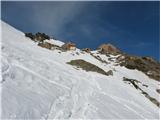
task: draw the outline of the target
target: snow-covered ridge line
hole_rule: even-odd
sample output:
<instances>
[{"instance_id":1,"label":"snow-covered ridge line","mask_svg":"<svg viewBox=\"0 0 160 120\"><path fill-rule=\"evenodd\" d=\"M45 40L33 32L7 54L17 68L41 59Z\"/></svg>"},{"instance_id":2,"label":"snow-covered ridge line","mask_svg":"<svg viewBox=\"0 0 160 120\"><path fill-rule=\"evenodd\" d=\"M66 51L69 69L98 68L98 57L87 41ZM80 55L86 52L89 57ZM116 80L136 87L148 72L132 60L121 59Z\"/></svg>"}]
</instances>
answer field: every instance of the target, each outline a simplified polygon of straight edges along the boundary
<instances>
[{"instance_id":1,"label":"snow-covered ridge line","mask_svg":"<svg viewBox=\"0 0 160 120\"><path fill-rule=\"evenodd\" d=\"M159 87L159 82L153 80L140 71L128 69L115 63L118 56L113 55L107 56L103 54L100 54L96 51L91 51L92 55L79 49L66 51L64 52L58 49L50 50L40 47L34 42L25 37L23 33L18 31L6 23L2 22L2 74L3 82L1 83L2 87L2 114L1 119L72 119L159 119L159 108L149 100L131 85L124 83L123 78L134 79L139 81L143 84L147 85L148 87L138 84L140 88L147 92L152 97L158 100L160 94L156 91ZM87 71L69 65L65 63L77 59L82 59L99 67L105 71L112 70L113 74L114 75L106 76L95 72ZM104 63L93 56L99 56L100 59L105 61Z\"/></svg>"},{"instance_id":2,"label":"snow-covered ridge line","mask_svg":"<svg viewBox=\"0 0 160 120\"><path fill-rule=\"evenodd\" d=\"M82 52L90 53L90 55L91 55L98 60L107 64L108 63L96 54L101 54L106 55L110 58L107 59L109 59L118 65L124 66L129 69L136 69L141 71L151 78L155 80L160 81L160 63L152 58L150 57L141 57L137 56L129 55L120 50L111 44L107 43L109 44L102 44L102 45L98 47L96 51L91 51L91 49L90 48L86 48L82 49ZM61 52L65 52L69 50L73 50L76 51L76 44L70 42L66 43L61 42L53 39L49 36L44 33L37 32L35 35L31 33L25 33L25 36L29 38L35 42L38 42L38 46L49 49L49 50L53 50L57 49L63 51ZM115 57L109 57L109 56L113 55ZM78 51L77 54L79 54ZM93 54L96 53L95 55Z\"/></svg>"}]
</instances>

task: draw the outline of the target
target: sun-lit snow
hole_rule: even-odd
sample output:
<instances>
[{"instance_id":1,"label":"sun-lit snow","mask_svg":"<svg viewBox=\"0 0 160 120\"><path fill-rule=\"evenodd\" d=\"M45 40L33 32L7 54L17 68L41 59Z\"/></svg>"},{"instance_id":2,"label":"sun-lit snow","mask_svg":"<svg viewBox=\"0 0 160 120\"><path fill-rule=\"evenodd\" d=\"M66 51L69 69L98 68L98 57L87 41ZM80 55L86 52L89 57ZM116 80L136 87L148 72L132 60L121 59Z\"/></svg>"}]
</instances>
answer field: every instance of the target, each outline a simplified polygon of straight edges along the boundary
<instances>
[{"instance_id":1,"label":"sun-lit snow","mask_svg":"<svg viewBox=\"0 0 160 120\"><path fill-rule=\"evenodd\" d=\"M48 40L45 40L45 42L47 42L61 47L64 43L60 41L52 39Z\"/></svg>"},{"instance_id":2,"label":"sun-lit snow","mask_svg":"<svg viewBox=\"0 0 160 120\"><path fill-rule=\"evenodd\" d=\"M141 72L136 70L129 70L124 67L116 66L114 61L117 56L111 56L113 61L109 61L107 56L101 55L94 51L93 50L93 55L99 55L101 59L105 60L108 64L101 62L88 53L83 53L78 49L75 51L62 52L58 50L50 50L40 47L28 38L25 37L23 33L15 29L9 25L1 21L2 25L2 61L1 59L2 67L2 76L3 78L1 82L2 86L2 114L1 118L6 119L75 119L79 118L84 119L151 119L159 119L158 110L159 108L133 87L131 85L124 83L123 78L124 77L135 79L149 86L147 88L141 85L138 85L151 96L158 100L159 95L156 91L158 88L158 82L149 78ZM75 59L82 59L96 65L106 71L111 70L113 71L113 76L107 76L94 72L87 72L81 69L80 69L65 63ZM53 40L52 43L61 46L62 42Z\"/></svg>"}]
</instances>

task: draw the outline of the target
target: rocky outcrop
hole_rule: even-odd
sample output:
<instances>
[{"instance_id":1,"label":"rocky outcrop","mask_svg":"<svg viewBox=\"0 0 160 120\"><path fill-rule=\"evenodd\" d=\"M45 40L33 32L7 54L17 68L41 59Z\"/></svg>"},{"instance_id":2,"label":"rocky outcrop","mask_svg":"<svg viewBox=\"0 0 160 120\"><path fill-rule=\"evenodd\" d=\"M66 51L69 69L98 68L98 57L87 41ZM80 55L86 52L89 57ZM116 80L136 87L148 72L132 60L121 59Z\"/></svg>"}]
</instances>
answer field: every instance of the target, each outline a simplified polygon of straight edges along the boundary
<instances>
[{"instance_id":1,"label":"rocky outcrop","mask_svg":"<svg viewBox=\"0 0 160 120\"><path fill-rule=\"evenodd\" d=\"M113 45L111 44L101 44L103 45L99 46L97 50L102 54L115 54L113 55L121 53L121 51Z\"/></svg>"},{"instance_id":2,"label":"rocky outcrop","mask_svg":"<svg viewBox=\"0 0 160 120\"><path fill-rule=\"evenodd\" d=\"M39 32L35 34L35 40L38 41L42 42L46 39L48 39L49 41L50 37L44 33L41 33Z\"/></svg>"},{"instance_id":3,"label":"rocky outcrop","mask_svg":"<svg viewBox=\"0 0 160 120\"><path fill-rule=\"evenodd\" d=\"M137 89L141 90L138 85L138 83L141 83L137 80L133 79L129 79L124 77L123 80L124 81L129 83L130 84L131 84Z\"/></svg>"},{"instance_id":4,"label":"rocky outcrop","mask_svg":"<svg viewBox=\"0 0 160 120\"><path fill-rule=\"evenodd\" d=\"M114 71L110 70L106 73L109 75L113 76L113 72Z\"/></svg>"},{"instance_id":5,"label":"rocky outcrop","mask_svg":"<svg viewBox=\"0 0 160 120\"><path fill-rule=\"evenodd\" d=\"M160 89L156 89L156 92L160 94Z\"/></svg>"},{"instance_id":6,"label":"rocky outcrop","mask_svg":"<svg viewBox=\"0 0 160 120\"><path fill-rule=\"evenodd\" d=\"M154 80L160 81L160 63L153 59L154 58L146 57L140 57L136 56L124 55L124 57L120 57L116 59L120 62L121 67L122 66L124 66L129 69L136 69L143 72L144 73L151 78L156 79Z\"/></svg>"},{"instance_id":7,"label":"rocky outcrop","mask_svg":"<svg viewBox=\"0 0 160 120\"><path fill-rule=\"evenodd\" d=\"M106 72L102 69L95 65L81 59L76 59L78 60L72 60L66 64L69 64L75 66L76 66L83 69L83 70L95 72L105 75L109 76L107 75L113 75L113 72L111 71Z\"/></svg>"},{"instance_id":8,"label":"rocky outcrop","mask_svg":"<svg viewBox=\"0 0 160 120\"><path fill-rule=\"evenodd\" d=\"M49 41L50 37L44 33L41 33L39 32L35 34L35 35L31 33L25 33L25 36L30 38L31 40L36 41L42 42L46 39L48 39Z\"/></svg>"},{"instance_id":9,"label":"rocky outcrop","mask_svg":"<svg viewBox=\"0 0 160 120\"><path fill-rule=\"evenodd\" d=\"M33 39L34 41L35 37L32 33L25 33L25 36L31 39L32 41Z\"/></svg>"},{"instance_id":10,"label":"rocky outcrop","mask_svg":"<svg viewBox=\"0 0 160 120\"><path fill-rule=\"evenodd\" d=\"M59 46L46 42L42 43L41 42L37 44L39 45L37 46L40 46L44 48L46 48L52 50L60 48Z\"/></svg>"},{"instance_id":11,"label":"rocky outcrop","mask_svg":"<svg viewBox=\"0 0 160 120\"><path fill-rule=\"evenodd\" d=\"M85 48L81 50L84 51L88 53L92 52L91 51L91 49L89 48Z\"/></svg>"},{"instance_id":12,"label":"rocky outcrop","mask_svg":"<svg viewBox=\"0 0 160 120\"><path fill-rule=\"evenodd\" d=\"M123 80L125 82L132 85L133 86L138 90L140 90L142 94L154 104L158 107L160 107L160 102L156 99L150 96L149 94L139 87L138 83L139 85L139 83L142 84L142 83L137 80L133 79L129 79L124 77Z\"/></svg>"},{"instance_id":13,"label":"rocky outcrop","mask_svg":"<svg viewBox=\"0 0 160 120\"><path fill-rule=\"evenodd\" d=\"M64 50L76 50L76 44L69 42L67 43L66 43L60 47Z\"/></svg>"}]
</instances>

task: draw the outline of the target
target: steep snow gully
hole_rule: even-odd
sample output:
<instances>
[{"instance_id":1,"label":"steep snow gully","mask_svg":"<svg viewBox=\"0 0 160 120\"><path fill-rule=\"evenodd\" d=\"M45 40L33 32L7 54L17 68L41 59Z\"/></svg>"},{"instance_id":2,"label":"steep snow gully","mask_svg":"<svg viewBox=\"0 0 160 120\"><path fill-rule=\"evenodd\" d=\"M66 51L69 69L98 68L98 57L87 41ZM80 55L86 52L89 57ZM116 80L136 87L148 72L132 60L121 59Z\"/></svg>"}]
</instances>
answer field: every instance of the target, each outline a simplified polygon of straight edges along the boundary
<instances>
[{"instance_id":1,"label":"steep snow gully","mask_svg":"<svg viewBox=\"0 0 160 120\"><path fill-rule=\"evenodd\" d=\"M149 100L139 91L129 84L124 83L123 77L135 79L148 86L149 87L138 85L151 96L159 101L159 95L156 91L158 87L159 82L151 79L140 71L136 70L130 70L124 67L119 66L115 61L116 56L111 55L107 56L100 54L96 51L91 51L92 55L78 49L70 51L62 52L59 50L49 50L40 47L34 42L25 37L24 33L19 31L7 24L1 21L2 33L2 38L1 42L2 46L1 60L2 66L2 77L1 84L2 88L1 109L1 119L51 119L159 119L159 108ZM76 59L81 59L91 63L106 71L112 70L114 74L108 76L93 72L86 71L65 63ZM94 57L93 55L98 55L101 59L107 61L103 63ZM51 41L57 45L61 45L62 42L55 40ZM110 57L114 61L108 61Z\"/></svg>"}]
</instances>

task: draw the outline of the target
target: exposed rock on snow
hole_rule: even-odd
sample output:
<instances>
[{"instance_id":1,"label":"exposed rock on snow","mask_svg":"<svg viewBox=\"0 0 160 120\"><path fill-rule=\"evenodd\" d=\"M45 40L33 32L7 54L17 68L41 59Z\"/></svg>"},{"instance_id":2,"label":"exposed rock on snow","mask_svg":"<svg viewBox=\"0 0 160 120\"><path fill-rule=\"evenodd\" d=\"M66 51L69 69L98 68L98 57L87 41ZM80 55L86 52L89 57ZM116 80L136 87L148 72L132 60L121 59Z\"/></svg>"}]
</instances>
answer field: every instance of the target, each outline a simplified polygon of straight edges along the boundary
<instances>
[{"instance_id":1,"label":"exposed rock on snow","mask_svg":"<svg viewBox=\"0 0 160 120\"><path fill-rule=\"evenodd\" d=\"M121 51L111 44L107 43L109 44L102 44L102 45L98 47L98 51L103 54L109 54L107 53L112 54L119 54Z\"/></svg>"},{"instance_id":2,"label":"exposed rock on snow","mask_svg":"<svg viewBox=\"0 0 160 120\"><path fill-rule=\"evenodd\" d=\"M91 49L89 48L85 48L81 50L84 51L88 53L92 52L91 51Z\"/></svg>"},{"instance_id":3,"label":"exposed rock on snow","mask_svg":"<svg viewBox=\"0 0 160 120\"><path fill-rule=\"evenodd\" d=\"M111 71L106 72L102 69L95 65L85 61L86 60L79 59L75 59L77 60L72 60L69 62L67 62L68 64L76 66L79 68L82 68L83 70L95 72L100 73L104 75L113 75L113 72Z\"/></svg>"},{"instance_id":4,"label":"exposed rock on snow","mask_svg":"<svg viewBox=\"0 0 160 120\"><path fill-rule=\"evenodd\" d=\"M154 98L152 97L146 92L139 87L138 83L142 83L137 80L133 79L129 79L124 77L123 80L123 81L127 82L126 81L130 84L131 83L136 89L141 91L142 93L143 94L144 94L146 98L147 98L152 102L159 107L160 107L160 102ZM143 84L143 86L147 86L145 85Z\"/></svg>"},{"instance_id":5,"label":"exposed rock on snow","mask_svg":"<svg viewBox=\"0 0 160 120\"><path fill-rule=\"evenodd\" d=\"M69 42L67 43L66 43L61 46L63 50L76 50L76 44Z\"/></svg>"},{"instance_id":6,"label":"exposed rock on snow","mask_svg":"<svg viewBox=\"0 0 160 120\"><path fill-rule=\"evenodd\" d=\"M156 89L156 90L160 95L160 89Z\"/></svg>"},{"instance_id":7,"label":"exposed rock on snow","mask_svg":"<svg viewBox=\"0 0 160 120\"><path fill-rule=\"evenodd\" d=\"M25 36L30 38L31 40L36 41L42 42L47 39L48 39L49 41L50 37L44 33L41 33L39 32L34 35L31 33L25 33Z\"/></svg>"},{"instance_id":8,"label":"exposed rock on snow","mask_svg":"<svg viewBox=\"0 0 160 120\"><path fill-rule=\"evenodd\" d=\"M156 61L151 58L145 57L139 57L135 56L125 55L126 56L122 59L119 59L121 67L122 66L124 66L128 68L129 69L137 69L143 72L151 78L156 79L154 80L160 81L160 63Z\"/></svg>"},{"instance_id":9,"label":"exposed rock on snow","mask_svg":"<svg viewBox=\"0 0 160 120\"><path fill-rule=\"evenodd\" d=\"M42 42L44 43L38 43L38 46L40 46L44 48L46 48L51 50L60 49L58 50L62 49L58 46L47 42Z\"/></svg>"}]
</instances>

